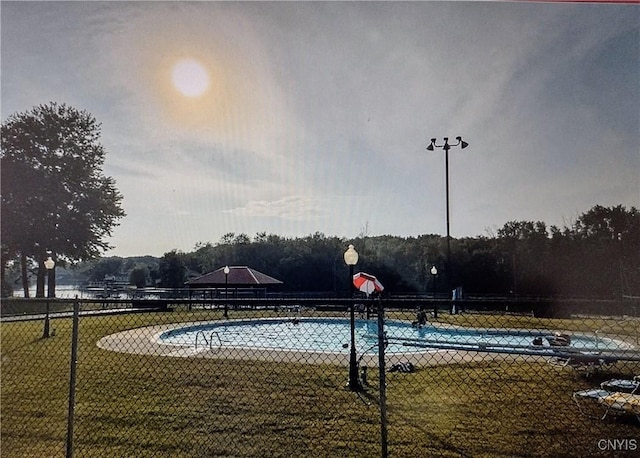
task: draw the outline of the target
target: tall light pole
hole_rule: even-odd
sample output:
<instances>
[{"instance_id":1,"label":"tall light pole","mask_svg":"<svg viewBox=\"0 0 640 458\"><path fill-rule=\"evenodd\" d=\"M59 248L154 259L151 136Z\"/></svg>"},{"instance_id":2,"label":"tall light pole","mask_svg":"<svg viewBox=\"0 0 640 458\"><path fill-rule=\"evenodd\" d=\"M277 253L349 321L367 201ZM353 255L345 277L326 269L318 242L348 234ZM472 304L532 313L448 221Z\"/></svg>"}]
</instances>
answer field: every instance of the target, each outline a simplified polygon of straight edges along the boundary
<instances>
[{"instance_id":1,"label":"tall light pole","mask_svg":"<svg viewBox=\"0 0 640 458\"><path fill-rule=\"evenodd\" d=\"M230 272L230 270L229 266L225 266L224 271L223 269L225 276L225 297L224 314L224 318L228 318L228 276Z\"/></svg>"},{"instance_id":2,"label":"tall light pole","mask_svg":"<svg viewBox=\"0 0 640 458\"><path fill-rule=\"evenodd\" d=\"M444 143L441 145L436 144L436 138L432 138L426 149L432 151L436 148L442 148L445 152L445 169L446 191L446 229L447 251L447 263L446 270L448 281L451 282L451 259L450 236L450 216L449 193L449 168L448 151L453 147L459 146L463 149L469 146L467 142L463 141L461 136L456 137L457 143L453 144L449 144L447 136L443 138Z\"/></svg>"},{"instance_id":3,"label":"tall light pole","mask_svg":"<svg viewBox=\"0 0 640 458\"><path fill-rule=\"evenodd\" d=\"M44 263L43 263L47 271L47 293L46 308L43 333L43 338L46 338L50 337L50 298L53 297L53 291L51 287L51 277L55 264L51 256L48 256Z\"/></svg>"},{"instance_id":4,"label":"tall light pole","mask_svg":"<svg viewBox=\"0 0 640 458\"><path fill-rule=\"evenodd\" d=\"M344 254L344 260L349 268L349 274L350 296L351 300L350 309L350 349L349 372L348 388L352 391L361 391L362 389L358 379L357 360L355 345L355 322L354 303L353 298L354 294L353 277L354 266L357 264L359 256L353 245L349 245L348 248Z\"/></svg>"}]
</instances>

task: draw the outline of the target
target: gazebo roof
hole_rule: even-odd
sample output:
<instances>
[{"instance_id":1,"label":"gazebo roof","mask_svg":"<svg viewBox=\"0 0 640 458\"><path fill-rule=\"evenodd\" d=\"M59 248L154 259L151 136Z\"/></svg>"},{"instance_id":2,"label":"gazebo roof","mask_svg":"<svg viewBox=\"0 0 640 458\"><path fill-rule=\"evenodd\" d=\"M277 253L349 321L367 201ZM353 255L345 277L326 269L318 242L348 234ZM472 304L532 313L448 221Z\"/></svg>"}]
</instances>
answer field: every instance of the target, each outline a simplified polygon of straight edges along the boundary
<instances>
[{"instance_id":1,"label":"gazebo roof","mask_svg":"<svg viewBox=\"0 0 640 458\"><path fill-rule=\"evenodd\" d=\"M245 266L229 266L229 271L228 278L225 278L224 267L218 269L191 280L185 284L196 287L201 286L209 286L211 285L222 286L226 285L231 286L249 286L272 285L282 284L282 281L276 279L249 267Z\"/></svg>"}]
</instances>

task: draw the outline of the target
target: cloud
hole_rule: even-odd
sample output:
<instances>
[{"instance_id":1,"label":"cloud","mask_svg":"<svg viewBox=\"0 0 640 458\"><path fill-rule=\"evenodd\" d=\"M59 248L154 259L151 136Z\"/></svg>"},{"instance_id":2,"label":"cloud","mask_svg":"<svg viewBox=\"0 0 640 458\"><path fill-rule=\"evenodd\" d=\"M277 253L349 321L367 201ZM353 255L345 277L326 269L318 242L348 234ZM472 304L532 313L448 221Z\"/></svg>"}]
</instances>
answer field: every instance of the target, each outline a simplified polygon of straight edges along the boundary
<instances>
[{"instance_id":1,"label":"cloud","mask_svg":"<svg viewBox=\"0 0 640 458\"><path fill-rule=\"evenodd\" d=\"M316 219L326 215L326 200L297 195L285 197L281 199L271 201L261 200L255 200L249 201L246 205L223 211L226 213L244 217L272 217L287 220L306 221L310 219Z\"/></svg>"}]
</instances>

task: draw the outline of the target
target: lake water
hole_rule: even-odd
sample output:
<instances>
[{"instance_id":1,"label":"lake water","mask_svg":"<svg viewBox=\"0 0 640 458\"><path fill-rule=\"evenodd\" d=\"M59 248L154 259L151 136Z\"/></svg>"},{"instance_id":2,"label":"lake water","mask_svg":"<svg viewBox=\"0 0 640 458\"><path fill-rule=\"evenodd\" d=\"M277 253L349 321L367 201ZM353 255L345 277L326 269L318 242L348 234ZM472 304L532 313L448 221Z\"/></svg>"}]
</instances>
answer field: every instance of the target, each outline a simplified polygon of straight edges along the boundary
<instances>
[{"instance_id":1,"label":"lake water","mask_svg":"<svg viewBox=\"0 0 640 458\"><path fill-rule=\"evenodd\" d=\"M80 299L90 299L105 296L105 289L97 287L85 289L75 285L56 285L55 292L56 298L67 299L72 299L76 297ZM112 293L108 296L113 299L128 299L132 296L131 292L122 292L116 294ZM24 297L22 288L14 288L13 297ZM34 298L36 294L36 289L35 285L29 288L30 297ZM145 297L153 297L154 295L152 291L145 293ZM45 289L45 295L47 290Z\"/></svg>"}]
</instances>

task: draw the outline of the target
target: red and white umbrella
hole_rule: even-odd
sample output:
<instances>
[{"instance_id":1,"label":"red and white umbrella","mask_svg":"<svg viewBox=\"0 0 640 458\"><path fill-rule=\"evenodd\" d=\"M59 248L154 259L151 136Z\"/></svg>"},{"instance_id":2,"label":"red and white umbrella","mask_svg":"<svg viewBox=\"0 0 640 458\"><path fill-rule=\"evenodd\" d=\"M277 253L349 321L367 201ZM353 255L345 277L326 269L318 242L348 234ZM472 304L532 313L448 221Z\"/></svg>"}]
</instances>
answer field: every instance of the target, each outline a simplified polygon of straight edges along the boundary
<instances>
[{"instance_id":1,"label":"red and white umbrella","mask_svg":"<svg viewBox=\"0 0 640 458\"><path fill-rule=\"evenodd\" d=\"M360 291L365 293L369 295L375 291L380 292L384 290L383 286L378 279L374 276L363 272L358 272L353 277L353 283L356 288Z\"/></svg>"}]
</instances>

